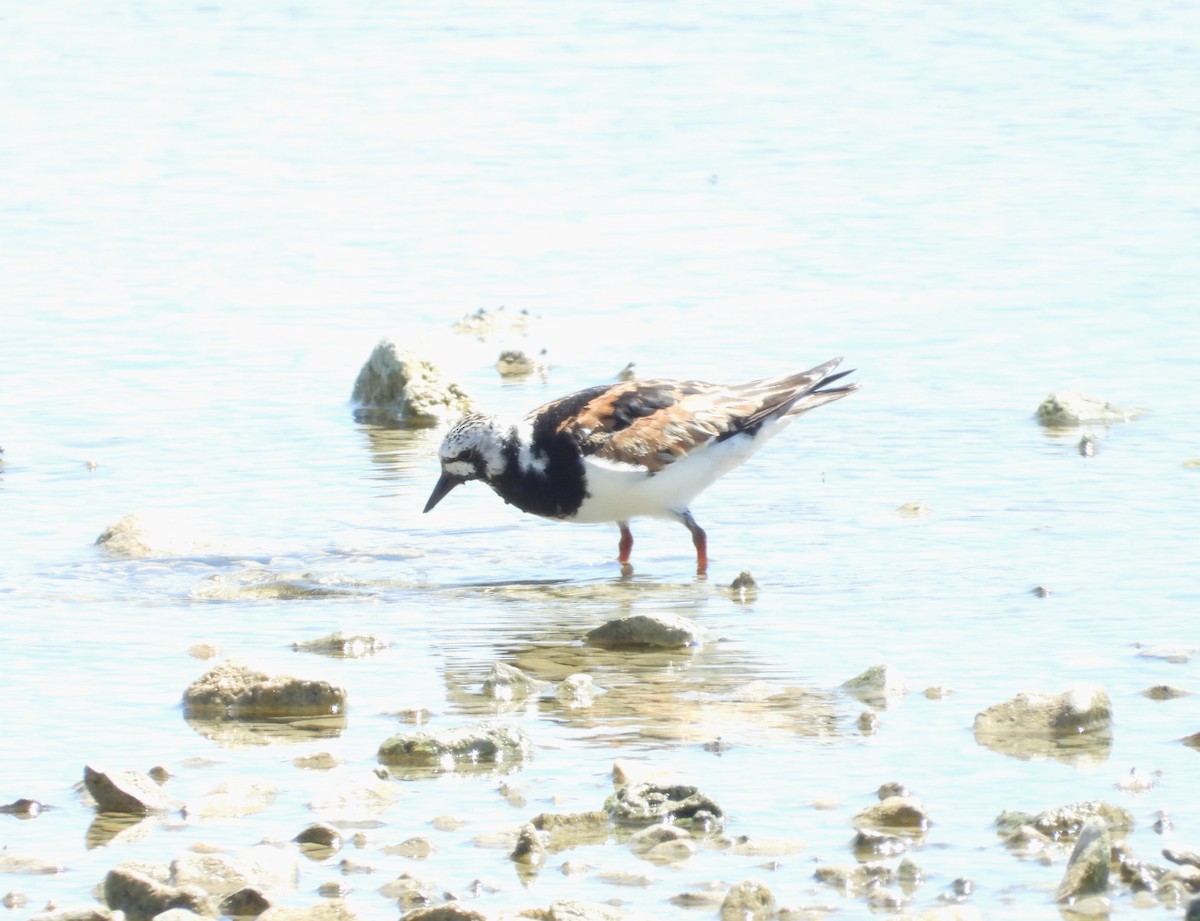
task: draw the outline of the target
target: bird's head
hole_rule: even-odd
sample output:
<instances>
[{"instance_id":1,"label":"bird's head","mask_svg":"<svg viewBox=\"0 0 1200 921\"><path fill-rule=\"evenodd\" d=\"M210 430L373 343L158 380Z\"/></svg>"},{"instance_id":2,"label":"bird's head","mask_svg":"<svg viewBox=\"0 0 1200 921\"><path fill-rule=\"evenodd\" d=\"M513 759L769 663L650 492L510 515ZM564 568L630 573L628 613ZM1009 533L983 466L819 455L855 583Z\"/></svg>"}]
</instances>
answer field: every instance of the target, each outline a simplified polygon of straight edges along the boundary
<instances>
[{"instance_id":1,"label":"bird's head","mask_svg":"<svg viewBox=\"0 0 1200 921\"><path fill-rule=\"evenodd\" d=\"M462 418L447 432L438 450L441 473L423 511L428 513L455 487L470 480L487 479L502 469L503 463L500 450L498 433L494 418L483 414L473 413Z\"/></svg>"}]
</instances>

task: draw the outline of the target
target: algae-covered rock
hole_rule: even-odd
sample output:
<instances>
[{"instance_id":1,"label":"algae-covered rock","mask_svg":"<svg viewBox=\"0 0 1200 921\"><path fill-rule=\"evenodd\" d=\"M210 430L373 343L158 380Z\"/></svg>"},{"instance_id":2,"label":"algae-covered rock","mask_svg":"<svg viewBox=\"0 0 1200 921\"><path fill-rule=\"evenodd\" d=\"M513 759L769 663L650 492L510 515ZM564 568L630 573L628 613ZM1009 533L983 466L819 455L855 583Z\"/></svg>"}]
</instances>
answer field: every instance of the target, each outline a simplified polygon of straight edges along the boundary
<instances>
[{"instance_id":1,"label":"algae-covered rock","mask_svg":"<svg viewBox=\"0 0 1200 921\"><path fill-rule=\"evenodd\" d=\"M384 338L377 345L360 371L353 388L351 398L355 406L355 417L358 421L424 427L432 427L457 418L473 410L472 401L458 385L445 379L441 371L433 362L397 347L390 339Z\"/></svg>"},{"instance_id":2,"label":"algae-covered rock","mask_svg":"<svg viewBox=\"0 0 1200 921\"><path fill-rule=\"evenodd\" d=\"M1094 817L1102 820L1114 838L1125 838L1133 828L1133 816L1127 810L1101 801L1091 800L1074 803L1035 814L1012 810L1002 812L995 821L999 835L1010 844L1028 836L1029 830L1051 842L1075 841L1087 820Z\"/></svg>"},{"instance_id":3,"label":"algae-covered rock","mask_svg":"<svg viewBox=\"0 0 1200 921\"><path fill-rule=\"evenodd\" d=\"M502 723L482 723L477 725L438 733L420 732L404 732L393 735L382 743L378 751L378 760L387 766L441 771L466 770L482 767L515 766L528 761L533 755L533 746L528 737L516 726Z\"/></svg>"},{"instance_id":4,"label":"algae-covered rock","mask_svg":"<svg viewBox=\"0 0 1200 921\"><path fill-rule=\"evenodd\" d=\"M684 784L663 784L645 782L622 786L606 800L605 808L617 823L632 825L645 825L662 822L700 825L709 827L723 823L724 813L716 803L693 786Z\"/></svg>"},{"instance_id":5,"label":"algae-covered rock","mask_svg":"<svg viewBox=\"0 0 1200 921\"><path fill-rule=\"evenodd\" d=\"M707 631L693 621L680 615L664 614L649 615L633 615L608 622L588 633L586 638L587 644L607 648L633 648L642 647L665 648L682 648L698 646L707 639Z\"/></svg>"},{"instance_id":6,"label":"algae-covered rock","mask_svg":"<svg viewBox=\"0 0 1200 921\"><path fill-rule=\"evenodd\" d=\"M842 687L849 693L863 702L873 706L886 707L898 701L907 693L907 684L902 674L894 667L881 663L870 667L858 675L842 683Z\"/></svg>"},{"instance_id":7,"label":"algae-covered rock","mask_svg":"<svg viewBox=\"0 0 1200 921\"><path fill-rule=\"evenodd\" d=\"M182 808L182 803L164 791L162 787L144 773L134 770L123 770L104 772L85 766L84 773L84 786L95 802L98 812L138 815L173 812Z\"/></svg>"},{"instance_id":8,"label":"algae-covered rock","mask_svg":"<svg viewBox=\"0 0 1200 921\"><path fill-rule=\"evenodd\" d=\"M1106 424L1130 420L1144 413L1142 409L1120 406L1073 391L1054 391L1037 408L1036 417L1043 426L1054 428L1068 428L1090 423Z\"/></svg>"},{"instance_id":9,"label":"algae-covered rock","mask_svg":"<svg viewBox=\"0 0 1200 921\"><path fill-rule=\"evenodd\" d=\"M287 676L272 676L241 663L227 660L198 678L184 693L183 703L186 714L197 716L216 716L240 719L251 719L281 716L312 716L343 713L347 695L344 689L324 681L310 680Z\"/></svg>"}]
</instances>

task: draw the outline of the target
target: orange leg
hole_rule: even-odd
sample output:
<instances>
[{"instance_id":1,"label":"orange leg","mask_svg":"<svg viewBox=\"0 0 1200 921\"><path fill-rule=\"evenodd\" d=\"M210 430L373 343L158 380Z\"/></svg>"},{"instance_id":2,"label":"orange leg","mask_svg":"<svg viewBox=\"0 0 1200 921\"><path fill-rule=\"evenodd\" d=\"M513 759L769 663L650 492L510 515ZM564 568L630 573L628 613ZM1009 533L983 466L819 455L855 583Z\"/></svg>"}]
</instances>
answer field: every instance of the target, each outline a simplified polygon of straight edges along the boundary
<instances>
[{"instance_id":1,"label":"orange leg","mask_svg":"<svg viewBox=\"0 0 1200 921\"><path fill-rule=\"evenodd\" d=\"M633 537L627 522L621 520L618 524L620 531L618 562L624 565L628 565L633 544Z\"/></svg>"},{"instance_id":2,"label":"orange leg","mask_svg":"<svg viewBox=\"0 0 1200 921\"><path fill-rule=\"evenodd\" d=\"M707 540L705 532L695 521L686 509L676 514L678 518L691 533L697 556L697 574L702 576L706 573L708 561L707 554Z\"/></svg>"}]
</instances>

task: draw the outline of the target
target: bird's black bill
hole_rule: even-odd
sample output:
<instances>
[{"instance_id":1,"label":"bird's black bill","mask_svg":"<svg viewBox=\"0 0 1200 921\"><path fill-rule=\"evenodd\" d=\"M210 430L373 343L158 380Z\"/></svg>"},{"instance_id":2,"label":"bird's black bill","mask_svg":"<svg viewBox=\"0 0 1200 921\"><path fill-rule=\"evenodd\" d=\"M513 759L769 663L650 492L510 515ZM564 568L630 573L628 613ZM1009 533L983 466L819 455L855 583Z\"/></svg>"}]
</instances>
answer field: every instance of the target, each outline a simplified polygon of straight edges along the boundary
<instances>
[{"instance_id":1,"label":"bird's black bill","mask_svg":"<svg viewBox=\"0 0 1200 921\"><path fill-rule=\"evenodd\" d=\"M423 511L427 513L435 507L452 489L466 481L462 477L443 472L432 492Z\"/></svg>"}]
</instances>

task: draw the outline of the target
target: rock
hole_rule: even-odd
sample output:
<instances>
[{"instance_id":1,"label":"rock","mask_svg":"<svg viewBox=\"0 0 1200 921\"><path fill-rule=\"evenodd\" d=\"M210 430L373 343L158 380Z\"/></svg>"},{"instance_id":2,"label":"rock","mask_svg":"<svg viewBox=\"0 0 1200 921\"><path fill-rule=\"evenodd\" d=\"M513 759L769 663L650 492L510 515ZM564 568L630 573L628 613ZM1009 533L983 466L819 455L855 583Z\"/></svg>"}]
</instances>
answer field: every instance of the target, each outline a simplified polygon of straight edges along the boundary
<instances>
[{"instance_id":1,"label":"rock","mask_svg":"<svg viewBox=\"0 0 1200 921\"><path fill-rule=\"evenodd\" d=\"M183 703L186 714L197 716L215 716L239 719L250 719L289 716L306 716L344 713L347 695L344 689L324 681L316 681L287 676L271 676L234 661L225 661L201 676L184 692Z\"/></svg>"},{"instance_id":2,"label":"rock","mask_svg":"<svg viewBox=\"0 0 1200 921\"><path fill-rule=\"evenodd\" d=\"M496 364L497 371L503 377L524 377L536 372L543 375L551 368L547 357L547 351L544 347L536 357L530 357L523 349L508 349L502 350Z\"/></svg>"},{"instance_id":3,"label":"rock","mask_svg":"<svg viewBox=\"0 0 1200 921\"><path fill-rule=\"evenodd\" d=\"M1157 685L1148 687L1141 692L1142 696L1154 701L1165 701L1189 696L1190 692L1167 685Z\"/></svg>"},{"instance_id":4,"label":"rock","mask_svg":"<svg viewBox=\"0 0 1200 921\"><path fill-rule=\"evenodd\" d=\"M1200 898L1192 900L1188 905L1184 921L1200 921Z\"/></svg>"},{"instance_id":5,"label":"rock","mask_svg":"<svg viewBox=\"0 0 1200 921\"><path fill-rule=\"evenodd\" d=\"M292 648L297 651L306 652L342 658L358 658L374 654L389 647L389 643L370 635L347 634L338 631L317 639L293 643Z\"/></svg>"},{"instance_id":6,"label":"rock","mask_svg":"<svg viewBox=\"0 0 1200 921\"><path fill-rule=\"evenodd\" d=\"M429 839L422 837L412 837L395 845L384 846L381 850L383 854L400 856L416 860L426 859L437 850Z\"/></svg>"},{"instance_id":7,"label":"rock","mask_svg":"<svg viewBox=\"0 0 1200 921\"><path fill-rule=\"evenodd\" d=\"M1133 419L1146 411L1135 408L1125 408L1073 391L1057 391L1050 394L1037 408L1036 417L1042 425L1051 428L1071 428L1090 423L1109 424Z\"/></svg>"},{"instance_id":8,"label":"rock","mask_svg":"<svg viewBox=\"0 0 1200 921\"><path fill-rule=\"evenodd\" d=\"M103 886L104 900L110 909L122 911L128 916L149 918L173 908L184 908L202 915L213 915L217 913L208 895L198 887L189 885L173 886L169 884L166 868L127 863L110 870L105 878Z\"/></svg>"},{"instance_id":9,"label":"rock","mask_svg":"<svg viewBox=\"0 0 1200 921\"><path fill-rule=\"evenodd\" d=\"M733 580L729 587L732 597L736 600L744 603L754 600L757 594L758 585L750 570L744 568Z\"/></svg>"},{"instance_id":10,"label":"rock","mask_svg":"<svg viewBox=\"0 0 1200 921\"><path fill-rule=\"evenodd\" d=\"M41 875L57 874L66 870L65 865L56 862L12 852L3 846L0 850L0 874Z\"/></svg>"},{"instance_id":11,"label":"rock","mask_svg":"<svg viewBox=\"0 0 1200 921\"><path fill-rule=\"evenodd\" d=\"M488 916L455 900L442 905L430 906L413 909L402 916L402 921L488 921Z\"/></svg>"},{"instance_id":12,"label":"rock","mask_svg":"<svg viewBox=\"0 0 1200 921\"><path fill-rule=\"evenodd\" d=\"M864 862L877 858L888 858L904 853L910 848L913 838L912 834L903 837L867 828L858 830L851 842L851 847L857 859Z\"/></svg>"},{"instance_id":13,"label":"rock","mask_svg":"<svg viewBox=\"0 0 1200 921\"><path fill-rule=\"evenodd\" d=\"M113 555L132 558L146 557L154 552L149 538L146 533L144 524L137 514L128 514L107 527L96 539L94 543Z\"/></svg>"},{"instance_id":14,"label":"rock","mask_svg":"<svg viewBox=\"0 0 1200 921\"><path fill-rule=\"evenodd\" d=\"M440 771L471 769L480 766L516 766L532 758L533 746L527 736L516 726L498 723L483 723L440 733L404 732L393 735L382 743L378 752L378 760L386 765L404 768L419 768Z\"/></svg>"},{"instance_id":15,"label":"rock","mask_svg":"<svg viewBox=\"0 0 1200 921\"><path fill-rule=\"evenodd\" d=\"M338 825L361 825L378 823L384 813L394 805L403 794L400 786L372 775L363 777L355 776L341 778L324 787L318 797L308 803L308 807L322 822Z\"/></svg>"},{"instance_id":16,"label":"rock","mask_svg":"<svg viewBox=\"0 0 1200 921\"><path fill-rule=\"evenodd\" d=\"M645 825L662 822L693 824L707 827L722 824L724 814L719 806L693 786L681 784L667 785L646 782L622 786L606 800L605 808L618 823L633 825Z\"/></svg>"},{"instance_id":17,"label":"rock","mask_svg":"<svg viewBox=\"0 0 1200 921\"><path fill-rule=\"evenodd\" d=\"M532 824L527 823L519 829L515 846L509 856L515 862L531 867L540 866L544 863L546 854L545 846L540 833Z\"/></svg>"},{"instance_id":18,"label":"rock","mask_svg":"<svg viewBox=\"0 0 1200 921\"><path fill-rule=\"evenodd\" d=\"M564 814L554 813L540 813L530 821L534 828L549 835L546 844L548 849L557 851L579 846L603 844L608 838L610 818L606 811L598 810L589 812Z\"/></svg>"},{"instance_id":19,"label":"rock","mask_svg":"<svg viewBox=\"0 0 1200 921\"><path fill-rule=\"evenodd\" d=\"M431 427L451 421L473 410L472 401L457 384L447 381L434 363L409 351L399 349L390 339L382 338L362 367L353 387L351 400L355 407L354 417L358 421L421 427Z\"/></svg>"},{"instance_id":20,"label":"rock","mask_svg":"<svg viewBox=\"0 0 1200 921\"><path fill-rule=\"evenodd\" d=\"M110 772L101 772L85 765L84 774L84 785L96 803L96 807L99 812L139 815L174 812L182 808L182 803L168 794L150 777L136 770L122 770Z\"/></svg>"},{"instance_id":21,"label":"rock","mask_svg":"<svg viewBox=\"0 0 1200 921\"><path fill-rule=\"evenodd\" d=\"M1200 852L1187 850L1179 850L1168 848L1164 848L1161 853L1168 861L1180 865L1186 865L1200 868Z\"/></svg>"},{"instance_id":22,"label":"rock","mask_svg":"<svg viewBox=\"0 0 1200 921\"><path fill-rule=\"evenodd\" d=\"M844 682L841 686L853 696L869 705L886 707L900 698L907 692L907 685L901 673L892 667L885 664L878 664L872 666L860 674Z\"/></svg>"},{"instance_id":23,"label":"rock","mask_svg":"<svg viewBox=\"0 0 1200 921\"><path fill-rule=\"evenodd\" d=\"M35 800L27 798L20 798L8 804L0 805L0 814L14 815L20 818L34 818L41 814L47 807L43 804Z\"/></svg>"},{"instance_id":24,"label":"rock","mask_svg":"<svg viewBox=\"0 0 1200 921\"><path fill-rule=\"evenodd\" d=\"M863 809L853 819L854 825L859 828L868 828L909 835L921 835L927 831L930 823L927 813L920 800L913 796L892 795Z\"/></svg>"},{"instance_id":25,"label":"rock","mask_svg":"<svg viewBox=\"0 0 1200 921\"><path fill-rule=\"evenodd\" d=\"M1074 841L1088 820L1093 817L1101 819L1109 830L1111 838L1124 838L1133 830L1134 821L1132 815L1125 809L1099 801L1084 801L1044 811L1035 815L1011 810L1003 811L995 821L999 835L1011 845L1013 840L1024 837L1026 828L1052 842Z\"/></svg>"},{"instance_id":26,"label":"rock","mask_svg":"<svg viewBox=\"0 0 1200 921\"><path fill-rule=\"evenodd\" d=\"M1108 887L1112 844L1107 823L1098 816L1091 816L1084 821L1063 878L1057 890L1058 902L1073 902L1080 898L1106 894Z\"/></svg>"},{"instance_id":27,"label":"rock","mask_svg":"<svg viewBox=\"0 0 1200 921\"><path fill-rule=\"evenodd\" d=\"M775 898L769 889L763 884L752 881L746 881L732 886L720 907L720 921L764 921L774 917L776 910Z\"/></svg>"},{"instance_id":28,"label":"rock","mask_svg":"<svg viewBox=\"0 0 1200 921\"><path fill-rule=\"evenodd\" d=\"M896 879L894 872L884 864L867 862L853 865L822 865L815 870L813 876L817 881L837 889L848 897L854 897L874 887L891 885Z\"/></svg>"},{"instance_id":29,"label":"rock","mask_svg":"<svg viewBox=\"0 0 1200 921\"><path fill-rule=\"evenodd\" d=\"M1080 440L1077 446L1078 453L1084 457L1092 457L1096 455L1099 443L1097 438L1093 435L1089 434L1084 434Z\"/></svg>"},{"instance_id":30,"label":"rock","mask_svg":"<svg viewBox=\"0 0 1200 921\"><path fill-rule=\"evenodd\" d=\"M569 709L580 709L592 706L597 695L604 691L597 687L590 675L578 673L568 676L561 682L555 692L556 699Z\"/></svg>"},{"instance_id":31,"label":"rock","mask_svg":"<svg viewBox=\"0 0 1200 921\"><path fill-rule=\"evenodd\" d=\"M913 501L903 504L896 509L897 513L903 517L916 518L925 517L930 513L931 509L927 504Z\"/></svg>"},{"instance_id":32,"label":"rock","mask_svg":"<svg viewBox=\"0 0 1200 921\"><path fill-rule=\"evenodd\" d=\"M482 341L499 336L524 335L540 323L541 318L525 309L509 312L505 304L493 309L482 308L459 319L452 327L455 333L474 337Z\"/></svg>"},{"instance_id":33,"label":"rock","mask_svg":"<svg viewBox=\"0 0 1200 921\"><path fill-rule=\"evenodd\" d=\"M1112 710L1108 695L1103 688L1093 685L1079 685L1060 695L1022 692L1011 700L997 704L978 714L974 722L974 734L978 743L1001 753L1023 758L1060 756L1064 747L1082 748L1089 745L1107 752L1111 744Z\"/></svg>"},{"instance_id":34,"label":"rock","mask_svg":"<svg viewBox=\"0 0 1200 921\"><path fill-rule=\"evenodd\" d=\"M31 916L27 921L126 921L125 916L118 912L114 912L99 906L65 910L59 910L48 907L47 911ZM175 909L156 916L155 921L159 918L163 918L167 921L186 921L201 917L192 912L186 912L186 918L174 919L170 917L172 911L184 912L182 909Z\"/></svg>"},{"instance_id":35,"label":"rock","mask_svg":"<svg viewBox=\"0 0 1200 921\"><path fill-rule=\"evenodd\" d=\"M675 825L650 825L640 830L631 836L628 843L631 850L636 854L643 854L665 843L671 843L690 839L690 832Z\"/></svg>"},{"instance_id":36,"label":"rock","mask_svg":"<svg viewBox=\"0 0 1200 921\"><path fill-rule=\"evenodd\" d=\"M634 615L611 621L589 632L586 637L586 643L606 648L646 647L661 648L682 648L699 646L707 639L707 630L684 616L668 614Z\"/></svg>"},{"instance_id":37,"label":"rock","mask_svg":"<svg viewBox=\"0 0 1200 921\"><path fill-rule=\"evenodd\" d=\"M292 839L301 846L302 852L317 859L325 859L340 850L342 846L342 838L340 833L332 826L322 823L314 823L303 830Z\"/></svg>"},{"instance_id":38,"label":"rock","mask_svg":"<svg viewBox=\"0 0 1200 921\"><path fill-rule=\"evenodd\" d=\"M566 900L555 900L547 908L536 910L535 917L540 921L634 921L635 916L620 909L609 905Z\"/></svg>"},{"instance_id":39,"label":"rock","mask_svg":"<svg viewBox=\"0 0 1200 921\"><path fill-rule=\"evenodd\" d=\"M220 901L219 909L221 914L229 916L258 916L271 907L271 903L261 891L252 887L245 887L232 893Z\"/></svg>"},{"instance_id":40,"label":"rock","mask_svg":"<svg viewBox=\"0 0 1200 921\"><path fill-rule=\"evenodd\" d=\"M550 686L548 682L536 680L518 668L499 662L493 664L491 671L483 683L482 692L484 696L501 701L511 701L539 695Z\"/></svg>"}]
</instances>

